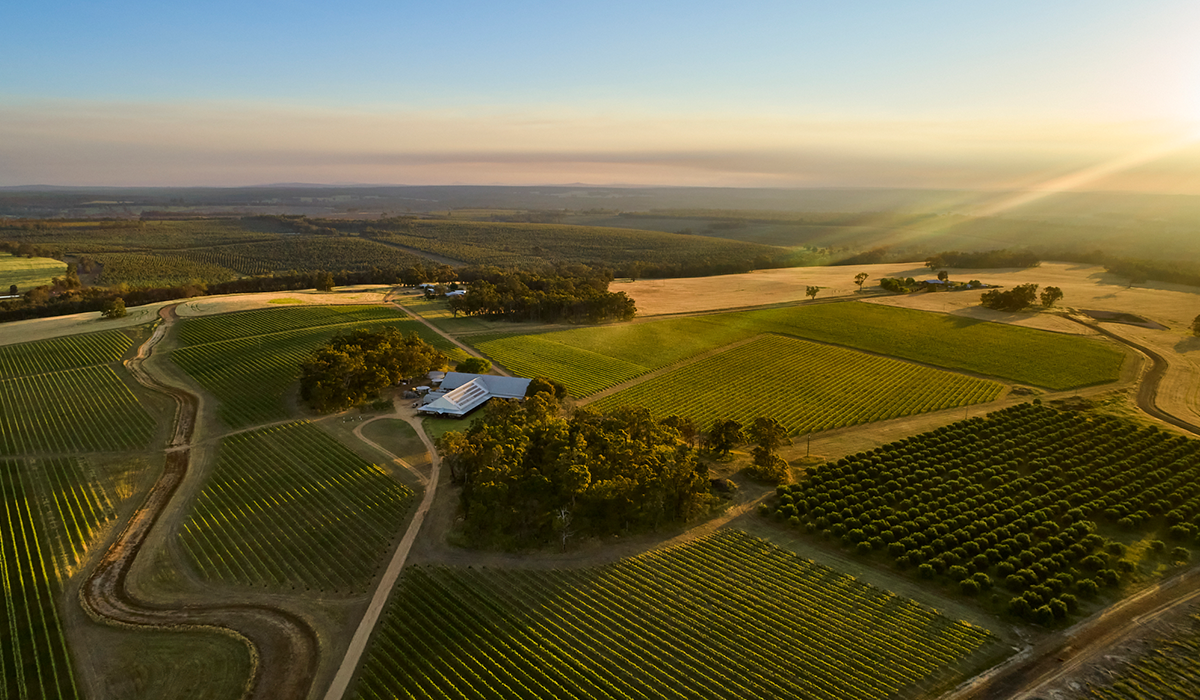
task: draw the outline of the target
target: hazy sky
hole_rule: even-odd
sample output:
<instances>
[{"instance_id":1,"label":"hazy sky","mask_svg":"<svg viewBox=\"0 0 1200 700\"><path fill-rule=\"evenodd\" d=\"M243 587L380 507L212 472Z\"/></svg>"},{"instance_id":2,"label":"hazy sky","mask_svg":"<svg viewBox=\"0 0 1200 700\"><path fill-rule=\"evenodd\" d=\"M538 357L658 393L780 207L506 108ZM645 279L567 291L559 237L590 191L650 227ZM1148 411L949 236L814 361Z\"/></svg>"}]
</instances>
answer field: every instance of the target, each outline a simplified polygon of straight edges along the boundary
<instances>
[{"instance_id":1,"label":"hazy sky","mask_svg":"<svg viewBox=\"0 0 1200 700\"><path fill-rule=\"evenodd\" d=\"M6 2L0 12L0 184L231 185L283 182L442 184L619 183L788 186L1031 187L1117 188L1200 193L1200 1L834 2L339 2L39 2Z\"/></svg>"}]
</instances>

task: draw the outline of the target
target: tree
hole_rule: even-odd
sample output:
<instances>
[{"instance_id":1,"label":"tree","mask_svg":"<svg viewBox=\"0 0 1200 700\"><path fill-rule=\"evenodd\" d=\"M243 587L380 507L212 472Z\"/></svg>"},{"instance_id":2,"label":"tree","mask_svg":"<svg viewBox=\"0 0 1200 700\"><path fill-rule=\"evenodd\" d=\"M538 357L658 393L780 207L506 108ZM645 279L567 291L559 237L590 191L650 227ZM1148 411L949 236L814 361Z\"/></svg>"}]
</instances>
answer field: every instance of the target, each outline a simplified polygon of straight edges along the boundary
<instances>
[{"instance_id":1,"label":"tree","mask_svg":"<svg viewBox=\"0 0 1200 700\"><path fill-rule=\"evenodd\" d=\"M1025 284L1015 287L1009 291L1005 292L995 289L984 292L981 296L981 305L992 309L1006 311L1019 311L1027 308L1032 305L1037 298L1038 284Z\"/></svg>"},{"instance_id":2,"label":"tree","mask_svg":"<svg viewBox=\"0 0 1200 700\"><path fill-rule=\"evenodd\" d=\"M120 297L116 297L105 303L102 313L103 318L113 319L125 317L127 313L124 299Z\"/></svg>"},{"instance_id":3,"label":"tree","mask_svg":"<svg viewBox=\"0 0 1200 700\"><path fill-rule=\"evenodd\" d=\"M1040 296L1040 300L1043 307L1048 308L1052 306L1064 297L1063 293L1060 288L1053 286L1048 286L1043 289Z\"/></svg>"},{"instance_id":4,"label":"tree","mask_svg":"<svg viewBox=\"0 0 1200 700\"><path fill-rule=\"evenodd\" d=\"M862 292L862 287L865 282L869 277L869 274L865 272L861 272L856 275L854 281Z\"/></svg>"},{"instance_id":5,"label":"tree","mask_svg":"<svg viewBox=\"0 0 1200 700\"><path fill-rule=\"evenodd\" d=\"M543 392L552 394L556 399L561 400L567 397L567 390L564 385L547 377L539 376L532 379L527 387L525 395L527 398Z\"/></svg>"},{"instance_id":6,"label":"tree","mask_svg":"<svg viewBox=\"0 0 1200 700\"><path fill-rule=\"evenodd\" d=\"M948 282L949 275L947 270L940 270L937 274L937 280L944 282Z\"/></svg>"},{"instance_id":7,"label":"tree","mask_svg":"<svg viewBox=\"0 0 1200 700\"><path fill-rule=\"evenodd\" d=\"M329 272L318 272L315 277L314 286L317 291L331 291L334 286L334 282L333 275Z\"/></svg>"},{"instance_id":8,"label":"tree","mask_svg":"<svg viewBox=\"0 0 1200 700\"><path fill-rule=\"evenodd\" d=\"M341 410L378 396L379 392L406 377L420 376L448 365L445 355L425 342L414 332L406 336L393 327L376 332L360 329L336 335L301 364L301 397L317 410L327 412Z\"/></svg>"},{"instance_id":9,"label":"tree","mask_svg":"<svg viewBox=\"0 0 1200 700\"><path fill-rule=\"evenodd\" d=\"M1200 314L1192 321L1191 327L1193 334L1200 337Z\"/></svg>"},{"instance_id":10,"label":"tree","mask_svg":"<svg viewBox=\"0 0 1200 700\"><path fill-rule=\"evenodd\" d=\"M775 451L780 447L792 444L787 428L776 419L764 416L759 416L750 427L749 433L751 437L758 445L771 452Z\"/></svg>"},{"instance_id":11,"label":"tree","mask_svg":"<svg viewBox=\"0 0 1200 700\"><path fill-rule=\"evenodd\" d=\"M816 300L815 299L821 288L818 286L806 286L806 295L812 299Z\"/></svg>"},{"instance_id":12,"label":"tree","mask_svg":"<svg viewBox=\"0 0 1200 700\"><path fill-rule=\"evenodd\" d=\"M728 456L734 447L742 443L745 439L741 424L735 420L722 420L718 419L711 427L706 437L709 450L723 457Z\"/></svg>"},{"instance_id":13,"label":"tree","mask_svg":"<svg viewBox=\"0 0 1200 700\"><path fill-rule=\"evenodd\" d=\"M9 293L11 296L15 296L19 294L18 288L19 287L15 284L10 285ZM1200 317L1197 318L1198 322L1200 322Z\"/></svg>"},{"instance_id":14,"label":"tree","mask_svg":"<svg viewBox=\"0 0 1200 700\"><path fill-rule=\"evenodd\" d=\"M472 357L465 360L459 361L456 366L456 372L474 374L484 374L491 370L492 366L492 362L486 358Z\"/></svg>"}]
</instances>

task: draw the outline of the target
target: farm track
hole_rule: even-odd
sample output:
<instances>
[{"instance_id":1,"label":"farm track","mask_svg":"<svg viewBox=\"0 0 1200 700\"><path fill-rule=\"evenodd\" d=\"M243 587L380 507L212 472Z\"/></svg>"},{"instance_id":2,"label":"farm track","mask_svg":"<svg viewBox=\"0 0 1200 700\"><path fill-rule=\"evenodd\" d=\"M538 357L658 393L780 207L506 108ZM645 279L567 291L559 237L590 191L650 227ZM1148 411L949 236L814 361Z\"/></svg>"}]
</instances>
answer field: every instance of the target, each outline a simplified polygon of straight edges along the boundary
<instances>
[{"instance_id":1,"label":"farm track","mask_svg":"<svg viewBox=\"0 0 1200 700\"><path fill-rule=\"evenodd\" d=\"M423 324L465 352L472 357L483 357L483 355L473 348L461 342L454 337L436 326L422 316L407 308L398 302L389 298L388 301L409 316ZM493 369L502 376L511 377L512 375L493 361Z\"/></svg>"},{"instance_id":2,"label":"farm track","mask_svg":"<svg viewBox=\"0 0 1200 700\"><path fill-rule=\"evenodd\" d=\"M1200 437L1200 426L1178 417L1159 408L1157 404L1157 396L1160 383L1163 379L1169 363L1162 355L1143 345L1132 341L1092 323L1071 319L1099 333L1148 357L1152 364L1139 383L1136 401L1139 408L1148 415L1194 434Z\"/></svg>"},{"instance_id":3,"label":"farm track","mask_svg":"<svg viewBox=\"0 0 1200 700\"><path fill-rule=\"evenodd\" d=\"M440 475L440 460L435 447L421 426L421 419L415 415L404 418L415 430L429 452L432 470L424 483L424 495L400 543L397 547L373 594L369 605L349 644L345 655L325 696L325 700L341 700L347 691L381 615L401 573L405 566L410 552L423 523L433 504ZM359 426L355 431L356 436L407 467L420 478L420 473L403 460L364 437Z\"/></svg>"},{"instance_id":4,"label":"farm track","mask_svg":"<svg viewBox=\"0 0 1200 700\"><path fill-rule=\"evenodd\" d=\"M135 379L151 390L168 395L177 401L174 428L169 444L163 474L153 486L148 495L80 588L80 603L92 619L116 626L176 630L209 630L240 639L250 650L253 671L244 696L256 699L292 699L308 696L318 662L318 639L313 629L299 616L278 608L251 604L215 606L185 605L174 607L152 604L133 597L127 585L128 574L147 538L166 509L187 472L190 460L189 446L196 423L198 400L191 392L159 383L142 365L176 318L173 305L160 311L163 322L126 365Z\"/></svg>"}]
</instances>

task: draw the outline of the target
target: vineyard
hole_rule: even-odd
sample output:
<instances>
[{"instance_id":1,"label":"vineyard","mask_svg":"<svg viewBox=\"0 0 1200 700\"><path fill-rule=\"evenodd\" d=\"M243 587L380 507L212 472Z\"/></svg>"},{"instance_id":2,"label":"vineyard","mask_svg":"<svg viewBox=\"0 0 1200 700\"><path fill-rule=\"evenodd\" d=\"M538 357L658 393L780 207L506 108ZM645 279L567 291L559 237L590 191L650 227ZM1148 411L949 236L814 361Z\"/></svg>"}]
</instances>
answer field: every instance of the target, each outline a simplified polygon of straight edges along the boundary
<instances>
[{"instance_id":1,"label":"vineyard","mask_svg":"<svg viewBox=\"0 0 1200 700\"><path fill-rule=\"evenodd\" d=\"M98 284L106 286L126 284L132 287L154 287L184 285L201 282L206 283L218 283L236 279L240 276L230 269L174 255L161 255L130 253L104 253L96 259L103 267Z\"/></svg>"},{"instance_id":2,"label":"vineyard","mask_svg":"<svg viewBox=\"0 0 1200 700\"><path fill-rule=\"evenodd\" d=\"M629 404L645 406L657 417L677 414L691 419L704 428L716 420L732 418L747 426L758 416L771 416L793 433L807 433L995 400L1004 387L998 383L859 352L775 335L771 334L615 393L596 402L593 407L601 412Z\"/></svg>"},{"instance_id":3,"label":"vineyard","mask_svg":"<svg viewBox=\"0 0 1200 700\"><path fill-rule=\"evenodd\" d=\"M379 321L408 320L407 316L393 307L380 305L346 305L342 306L309 306L293 308L271 308L187 319L179 324L178 341L181 347L204 344L227 340L294 330Z\"/></svg>"},{"instance_id":4,"label":"vineyard","mask_svg":"<svg viewBox=\"0 0 1200 700\"><path fill-rule=\"evenodd\" d=\"M476 348L522 376L548 376L566 384L577 397L589 395L639 375L766 332L829 343L1016 382L1058 389L1117 381L1123 360L1122 352L1096 340L891 307L852 302L700 316L648 322L573 329L533 335L476 336L467 338Z\"/></svg>"},{"instance_id":5,"label":"vineyard","mask_svg":"<svg viewBox=\"0 0 1200 700\"><path fill-rule=\"evenodd\" d=\"M546 339L539 335L511 336L471 338L472 345L516 375L524 377L549 376L565 385L572 396L583 397L648 372L650 368L630 363L611 357L575 348Z\"/></svg>"},{"instance_id":6,"label":"vineyard","mask_svg":"<svg viewBox=\"0 0 1200 700\"><path fill-rule=\"evenodd\" d=\"M112 504L83 464L73 460L51 460L34 469L20 460L0 460L0 520L0 575L5 600L0 615L0 698L56 699L80 697L56 602L61 595L64 578L90 545L96 531L113 517Z\"/></svg>"},{"instance_id":7,"label":"vineyard","mask_svg":"<svg viewBox=\"0 0 1200 700\"><path fill-rule=\"evenodd\" d=\"M239 428L288 417L287 396L299 378L301 362L316 348L337 333L361 327L393 326L405 332L416 332L425 340L454 359L464 359L466 354L444 338L390 306L330 306L269 309L185 320L180 324L179 337L182 347L171 354L172 360L199 384L219 400L217 415L230 427Z\"/></svg>"},{"instance_id":8,"label":"vineyard","mask_svg":"<svg viewBox=\"0 0 1200 700\"><path fill-rule=\"evenodd\" d=\"M119 331L104 331L100 332L4 346L0 346L0 379L118 362L134 342L125 334Z\"/></svg>"},{"instance_id":9,"label":"vineyard","mask_svg":"<svg viewBox=\"0 0 1200 700\"><path fill-rule=\"evenodd\" d=\"M1189 618L1187 628L1167 638L1158 640L1153 649L1131 659L1112 676L1112 680L1102 685L1090 686L1090 697L1100 700L1169 700L1200 697L1200 667L1196 664L1200 656L1200 614L1193 613Z\"/></svg>"},{"instance_id":10,"label":"vineyard","mask_svg":"<svg viewBox=\"0 0 1200 700\"><path fill-rule=\"evenodd\" d=\"M237 244L192 251L188 254L197 260L224 260L244 274L252 274L264 270L277 272L292 271L317 271L364 270L373 267L406 267L430 262L427 258L370 240L345 236L327 236L295 235L277 241Z\"/></svg>"},{"instance_id":11,"label":"vineyard","mask_svg":"<svg viewBox=\"0 0 1200 700\"><path fill-rule=\"evenodd\" d=\"M972 596L1002 584L1009 613L1047 624L1071 614L1082 599L1096 596L1102 587L1116 587L1140 566L1136 556L1119 541L1098 535L1099 528L1148 536L1161 531L1170 539L1190 544L1200 530L1200 442L1101 415L1092 417L1033 404L1023 404L826 464L791 486L779 486L776 506L763 506L763 511L815 535L836 539L865 556L879 556ZM1171 558L1186 559L1189 551L1180 547Z\"/></svg>"},{"instance_id":12,"label":"vineyard","mask_svg":"<svg viewBox=\"0 0 1200 700\"><path fill-rule=\"evenodd\" d=\"M467 222L463 221L429 221L415 220L387 231L374 228L364 234L377 240L401 245L472 264L527 266L531 259L554 264L569 263L601 263L614 266L630 263L697 265L719 262L750 263L756 258L773 259L781 254L779 248L710 238L641 230L548 224ZM335 226L342 222L329 222Z\"/></svg>"},{"instance_id":13,"label":"vineyard","mask_svg":"<svg viewBox=\"0 0 1200 700\"><path fill-rule=\"evenodd\" d=\"M0 380L0 455L14 455L42 452L77 452L130 450L144 447L154 435L155 421L139 403L137 398L110 366L94 366L37 375Z\"/></svg>"},{"instance_id":14,"label":"vineyard","mask_svg":"<svg viewBox=\"0 0 1200 700\"><path fill-rule=\"evenodd\" d=\"M910 696L916 688L947 687L997 647L991 634L814 564L757 539L735 531L722 531L691 543L648 553L600 568L567 570L409 567L402 576L368 650L353 697L367 699L401 697L606 698L698 697L721 698L892 698Z\"/></svg>"},{"instance_id":15,"label":"vineyard","mask_svg":"<svg viewBox=\"0 0 1200 700\"><path fill-rule=\"evenodd\" d=\"M316 427L303 422L234 435L222 441L216 467L180 529L179 540L193 568L209 581L247 586L361 593L375 576L404 521L412 493L378 467L367 463Z\"/></svg>"}]
</instances>

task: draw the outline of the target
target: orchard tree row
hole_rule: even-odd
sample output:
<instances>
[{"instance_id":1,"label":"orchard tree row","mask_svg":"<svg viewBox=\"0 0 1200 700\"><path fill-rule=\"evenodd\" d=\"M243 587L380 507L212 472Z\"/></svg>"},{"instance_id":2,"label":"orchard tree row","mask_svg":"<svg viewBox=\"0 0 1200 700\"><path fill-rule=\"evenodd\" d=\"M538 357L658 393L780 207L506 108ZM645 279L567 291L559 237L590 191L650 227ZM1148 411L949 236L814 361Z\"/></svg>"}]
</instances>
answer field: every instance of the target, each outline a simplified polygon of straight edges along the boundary
<instances>
[{"instance_id":1,"label":"orchard tree row","mask_svg":"<svg viewBox=\"0 0 1200 700\"><path fill-rule=\"evenodd\" d=\"M1101 525L1146 534L1159 532L1177 544L1168 554L1173 561L1185 561L1200 529L1200 443L1150 427L1144 428L1115 418L1055 410L1035 403L1012 407L823 465L795 484L778 487L778 502L761 510L815 535L838 539L861 554L883 553L901 568L915 569L922 578L953 580L969 596L999 585L1008 590L1010 612L1046 623L1065 616L1076 606L1077 596L1091 597L1103 586L1117 586L1136 566L1121 545L1098 534Z\"/></svg>"}]
</instances>

